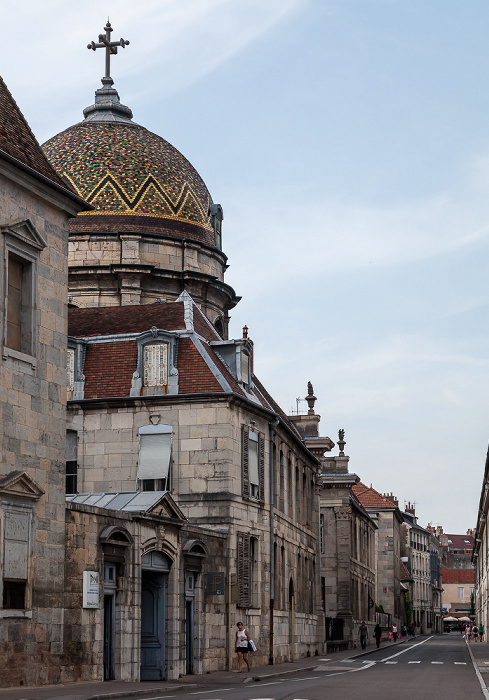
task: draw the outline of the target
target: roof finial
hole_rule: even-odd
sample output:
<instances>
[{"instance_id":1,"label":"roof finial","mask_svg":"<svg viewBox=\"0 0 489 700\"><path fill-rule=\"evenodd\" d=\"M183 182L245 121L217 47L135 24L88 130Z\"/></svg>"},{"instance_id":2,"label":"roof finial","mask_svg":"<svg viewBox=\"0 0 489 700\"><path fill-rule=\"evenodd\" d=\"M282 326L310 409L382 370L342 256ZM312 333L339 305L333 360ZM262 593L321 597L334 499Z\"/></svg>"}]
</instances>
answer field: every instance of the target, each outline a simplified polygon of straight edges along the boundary
<instances>
[{"instance_id":1,"label":"roof finial","mask_svg":"<svg viewBox=\"0 0 489 700\"><path fill-rule=\"evenodd\" d=\"M113 83L110 74L110 56L117 54L117 49L120 45L123 48L131 43L127 40L121 39L116 42L110 42L110 35L113 30L108 19L105 28L105 34L99 34L99 43L95 43L94 41L87 45L87 48L96 51L97 48L106 48L105 67L105 80L110 79L112 85Z\"/></svg>"},{"instance_id":2,"label":"roof finial","mask_svg":"<svg viewBox=\"0 0 489 700\"><path fill-rule=\"evenodd\" d=\"M307 402L309 408L308 413L310 415L314 415L314 405L317 398L314 396L312 383L309 381L307 386L308 388L308 395L304 398Z\"/></svg>"},{"instance_id":3,"label":"roof finial","mask_svg":"<svg viewBox=\"0 0 489 700\"><path fill-rule=\"evenodd\" d=\"M108 19L105 28L105 34L100 34L98 43L92 42L86 46L94 51L99 48L105 48L106 52L105 61L105 75L102 79L102 85L104 86L95 92L95 104L88 107L84 110L85 120L95 122L106 122L110 121L121 122L132 124L132 111L120 102L119 96L115 88L112 87L114 82L110 74L110 56L117 54L117 50L120 45L124 49L130 42L121 38L119 41L110 42L110 35L113 30Z\"/></svg>"},{"instance_id":4,"label":"roof finial","mask_svg":"<svg viewBox=\"0 0 489 700\"><path fill-rule=\"evenodd\" d=\"M337 443L340 449L339 456L344 456L344 448L346 443L344 439L345 433L344 429L339 429L338 434L339 439Z\"/></svg>"}]
</instances>

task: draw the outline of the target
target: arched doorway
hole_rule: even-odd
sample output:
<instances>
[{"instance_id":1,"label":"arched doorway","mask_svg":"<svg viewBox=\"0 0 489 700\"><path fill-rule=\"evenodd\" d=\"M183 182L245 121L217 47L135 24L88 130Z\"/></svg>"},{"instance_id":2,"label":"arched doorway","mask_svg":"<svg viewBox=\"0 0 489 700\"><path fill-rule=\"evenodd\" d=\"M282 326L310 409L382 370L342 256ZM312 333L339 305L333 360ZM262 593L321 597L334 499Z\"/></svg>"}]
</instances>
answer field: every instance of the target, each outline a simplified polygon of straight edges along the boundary
<instances>
[{"instance_id":1,"label":"arched doorway","mask_svg":"<svg viewBox=\"0 0 489 700\"><path fill-rule=\"evenodd\" d=\"M142 558L141 607L141 659L140 680L164 680L166 673L166 598L168 574L171 567L171 562L166 556L159 552L154 551L146 554Z\"/></svg>"}]
</instances>

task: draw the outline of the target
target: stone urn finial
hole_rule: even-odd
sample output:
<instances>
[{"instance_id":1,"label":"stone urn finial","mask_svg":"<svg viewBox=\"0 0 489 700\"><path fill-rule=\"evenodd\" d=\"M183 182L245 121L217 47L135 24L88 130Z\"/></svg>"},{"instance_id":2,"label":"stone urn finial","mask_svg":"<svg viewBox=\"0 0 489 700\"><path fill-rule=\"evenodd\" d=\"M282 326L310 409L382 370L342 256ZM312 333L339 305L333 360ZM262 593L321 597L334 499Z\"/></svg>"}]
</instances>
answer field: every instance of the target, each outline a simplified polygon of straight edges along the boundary
<instances>
[{"instance_id":1,"label":"stone urn finial","mask_svg":"<svg viewBox=\"0 0 489 700\"><path fill-rule=\"evenodd\" d=\"M344 456L344 448L346 443L344 439L345 433L344 429L340 429L338 433L338 435L339 439L337 443L340 449L339 456Z\"/></svg>"},{"instance_id":2,"label":"stone urn finial","mask_svg":"<svg viewBox=\"0 0 489 700\"><path fill-rule=\"evenodd\" d=\"M310 415L314 415L314 405L317 398L314 396L312 383L309 381L307 387L308 385L308 395L304 398L307 402L309 409L308 414Z\"/></svg>"}]
</instances>

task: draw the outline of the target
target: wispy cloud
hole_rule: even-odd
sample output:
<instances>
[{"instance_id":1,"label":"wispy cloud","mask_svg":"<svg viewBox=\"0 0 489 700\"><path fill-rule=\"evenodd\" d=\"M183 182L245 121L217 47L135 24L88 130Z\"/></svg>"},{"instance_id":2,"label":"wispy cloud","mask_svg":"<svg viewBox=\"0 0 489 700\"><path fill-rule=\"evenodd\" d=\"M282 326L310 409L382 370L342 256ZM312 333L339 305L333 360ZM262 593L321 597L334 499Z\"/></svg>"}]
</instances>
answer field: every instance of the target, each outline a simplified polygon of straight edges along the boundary
<instances>
[{"instance_id":1,"label":"wispy cloud","mask_svg":"<svg viewBox=\"0 0 489 700\"><path fill-rule=\"evenodd\" d=\"M49 104L51 116L66 108L66 102L85 89L98 87L98 79L103 73L103 57L88 55L86 45L102 31L108 16L114 28L113 37L129 39L130 44L113 62L113 75L117 86L141 76L140 95L152 94L155 99L186 87L210 72L305 5L309 0L167 0L146 0L142 3L135 3L130 0L89 0L84 3L69 3L53 0L40 3L35 0L21 0L2 7L2 23L0 47L0 59L4 78L22 104ZM42 119L42 110L36 110L31 122L34 128ZM132 88L132 94L137 94L137 88Z\"/></svg>"}]
</instances>

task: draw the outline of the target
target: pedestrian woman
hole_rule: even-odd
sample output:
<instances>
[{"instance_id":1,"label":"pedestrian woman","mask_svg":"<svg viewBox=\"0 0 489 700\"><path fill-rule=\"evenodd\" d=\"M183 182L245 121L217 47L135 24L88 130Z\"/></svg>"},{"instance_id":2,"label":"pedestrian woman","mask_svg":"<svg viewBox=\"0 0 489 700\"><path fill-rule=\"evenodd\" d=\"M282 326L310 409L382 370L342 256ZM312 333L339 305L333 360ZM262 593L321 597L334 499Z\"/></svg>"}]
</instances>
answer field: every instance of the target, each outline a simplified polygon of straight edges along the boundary
<instances>
[{"instance_id":1,"label":"pedestrian woman","mask_svg":"<svg viewBox=\"0 0 489 700\"><path fill-rule=\"evenodd\" d=\"M467 624L465 630L465 637L467 642L470 642L471 636L471 628L470 624Z\"/></svg>"},{"instance_id":2,"label":"pedestrian woman","mask_svg":"<svg viewBox=\"0 0 489 700\"><path fill-rule=\"evenodd\" d=\"M481 624L479 626L479 638L481 642L483 642L484 632L484 627L481 622Z\"/></svg>"},{"instance_id":3,"label":"pedestrian woman","mask_svg":"<svg viewBox=\"0 0 489 700\"><path fill-rule=\"evenodd\" d=\"M377 648L379 648L382 634L381 626L377 623L374 629L374 635L376 642Z\"/></svg>"},{"instance_id":4,"label":"pedestrian woman","mask_svg":"<svg viewBox=\"0 0 489 700\"><path fill-rule=\"evenodd\" d=\"M248 643L251 638L249 634L247 629L245 629L242 622L238 622L237 627L235 649L238 656L238 673L242 673L242 663L243 658L247 666L247 670L250 671L251 670L251 666L247 656L248 650Z\"/></svg>"},{"instance_id":5,"label":"pedestrian woman","mask_svg":"<svg viewBox=\"0 0 489 700\"><path fill-rule=\"evenodd\" d=\"M397 627L394 623L392 626L392 641L397 641L398 632L397 629Z\"/></svg>"}]
</instances>

